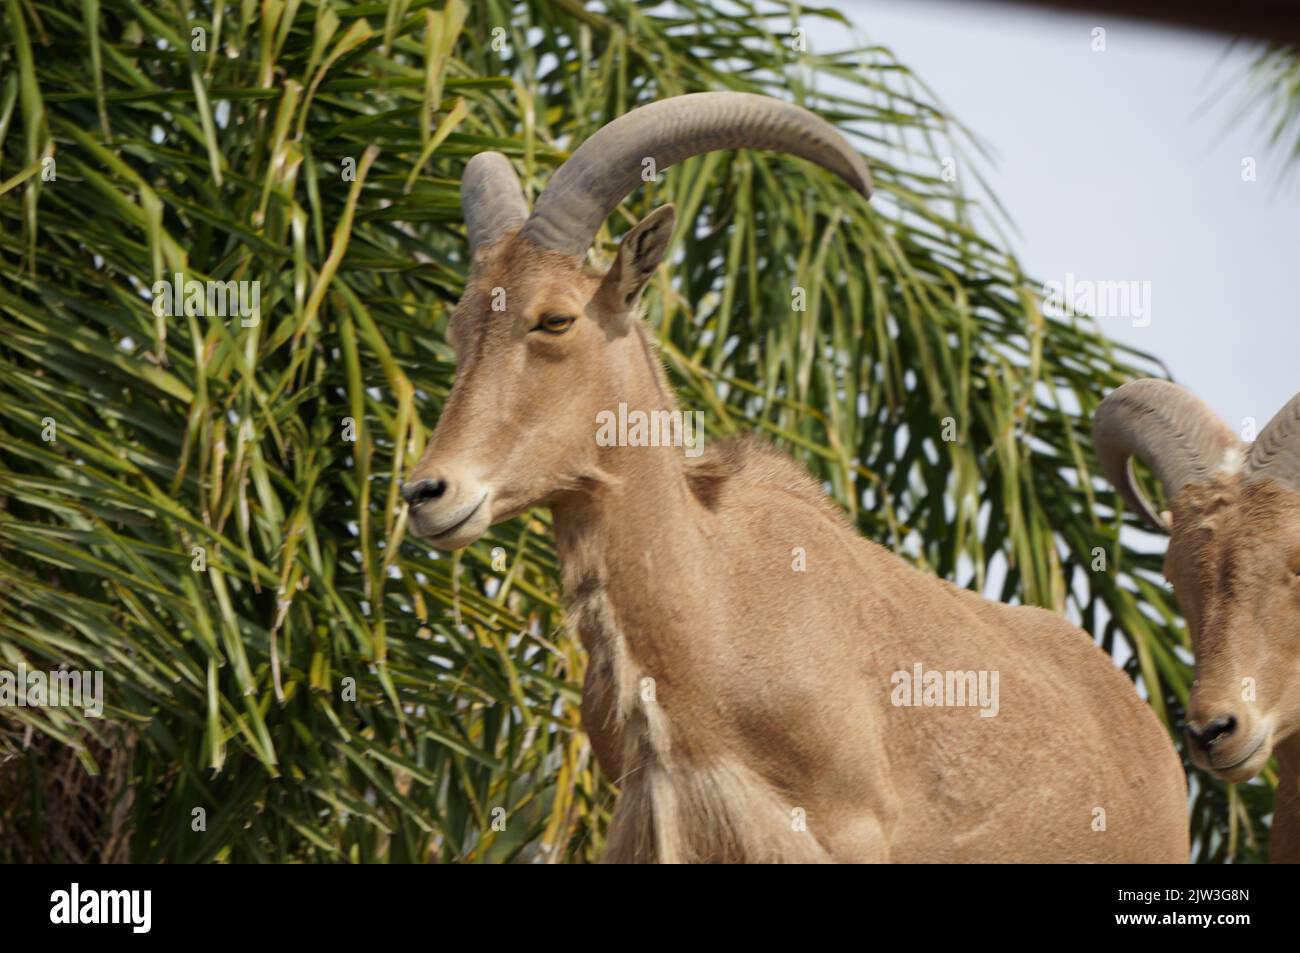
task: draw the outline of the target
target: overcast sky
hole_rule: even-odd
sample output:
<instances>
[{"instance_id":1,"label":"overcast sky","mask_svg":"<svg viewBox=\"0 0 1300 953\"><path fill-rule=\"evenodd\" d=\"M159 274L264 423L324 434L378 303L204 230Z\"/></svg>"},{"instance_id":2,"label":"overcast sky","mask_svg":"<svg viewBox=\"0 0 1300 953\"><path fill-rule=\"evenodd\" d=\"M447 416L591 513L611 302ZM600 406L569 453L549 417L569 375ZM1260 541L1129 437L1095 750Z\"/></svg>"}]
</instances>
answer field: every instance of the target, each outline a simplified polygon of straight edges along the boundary
<instances>
[{"instance_id":1,"label":"overcast sky","mask_svg":"<svg viewBox=\"0 0 1300 953\"><path fill-rule=\"evenodd\" d=\"M1029 274L1041 281L1149 281L1150 320L1111 317L1101 322L1108 334L1161 357L1173 372L1237 428L1249 416L1262 426L1300 387L1300 175L1283 181L1284 164L1257 121L1232 122L1245 100L1244 72L1255 50L1218 35L1167 28L1111 16L1056 13L970 0L834 0L871 41L890 48L995 155L995 166L983 170L1014 223L1013 248ZM814 28L809 41L824 51L848 45L845 36ZM1255 159L1257 181L1242 181L1242 160ZM1105 28L1106 51L1092 51L1095 26Z\"/></svg>"}]
</instances>

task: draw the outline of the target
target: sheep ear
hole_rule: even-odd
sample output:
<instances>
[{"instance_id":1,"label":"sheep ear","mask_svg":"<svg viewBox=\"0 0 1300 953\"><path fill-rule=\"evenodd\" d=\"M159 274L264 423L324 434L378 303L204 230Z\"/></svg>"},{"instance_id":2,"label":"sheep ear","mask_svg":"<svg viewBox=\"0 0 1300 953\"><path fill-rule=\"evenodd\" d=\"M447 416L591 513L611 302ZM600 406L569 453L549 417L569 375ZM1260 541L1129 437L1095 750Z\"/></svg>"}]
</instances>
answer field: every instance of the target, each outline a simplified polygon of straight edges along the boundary
<instances>
[{"instance_id":1,"label":"sheep ear","mask_svg":"<svg viewBox=\"0 0 1300 953\"><path fill-rule=\"evenodd\" d=\"M669 204L654 210L623 237L615 262L602 281L599 294L609 314L627 314L634 308L645 285L664 257L669 247L675 222L675 206Z\"/></svg>"}]
</instances>

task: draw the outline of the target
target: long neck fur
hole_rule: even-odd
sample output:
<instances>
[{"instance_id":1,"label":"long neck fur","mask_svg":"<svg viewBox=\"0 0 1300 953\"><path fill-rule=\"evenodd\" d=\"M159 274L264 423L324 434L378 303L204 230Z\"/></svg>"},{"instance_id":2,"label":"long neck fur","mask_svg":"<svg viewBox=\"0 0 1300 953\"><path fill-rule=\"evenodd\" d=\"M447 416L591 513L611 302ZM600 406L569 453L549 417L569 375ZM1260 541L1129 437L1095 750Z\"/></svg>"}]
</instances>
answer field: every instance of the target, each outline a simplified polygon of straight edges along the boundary
<instances>
[{"instance_id":1,"label":"long neck fur","mask_svg":"<svg viewBox=\"0 0 1300 953\"><path fill-rule=\"evenodd\" d=\"M602 769L621 787L604 855L606 861L825 860L825 854L813 838L790 834L789 806L748 767L722 749L705 749L702 726L673 724L666 703L680 678L688 678L705 643L713 585L698 569L701 547L709 547L709 513L693 487L691 467L680 446L604 448L600 472L551 504L571 627L577 631L590 658L583 693L583 721ZM644 362L636 361L626 399L629 410L679 410L642 327L637 326Z\"/></svg>"}]
</instances>

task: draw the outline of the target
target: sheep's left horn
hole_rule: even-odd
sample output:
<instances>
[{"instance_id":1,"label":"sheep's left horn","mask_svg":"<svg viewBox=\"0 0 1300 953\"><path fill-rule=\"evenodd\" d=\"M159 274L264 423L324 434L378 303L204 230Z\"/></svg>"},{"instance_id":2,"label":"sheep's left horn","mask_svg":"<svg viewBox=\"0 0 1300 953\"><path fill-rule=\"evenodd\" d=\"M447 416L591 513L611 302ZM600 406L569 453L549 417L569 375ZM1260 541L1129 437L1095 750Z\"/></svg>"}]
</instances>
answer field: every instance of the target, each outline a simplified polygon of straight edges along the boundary
<instances>
[{"instance_id":1,"label":"sheep's left horn","mask_svg":"<svg viewBox=\"0 0 1300 953\"><path fill-rule=\"evenodd\" d=\"M654 174L695 155L718 150L745 148L775 150L807 159L837 174L866 198L872 193L869 172L859 153L832 125L805 109L766 96L734 92L710 92L678 96L642 106L607 124L586 140L554 174L539 197L522 233L540 247L583 256L607 216L644 181L643 174Z\"/></svg>"},{"instance_id":2,"label":"sheep's left horn","mask_svg":"<svg viewBox=\"0 0 1300 953\"><path fill-rule=\"evenodd\" d=\"M528 216L528 209L519 180L509 160L500 152L484 152L476 155L467 163L461 182L461 205L469 242L473 251L499 240L507 230L521 228Z\"/></svg>"},{"instance_id":3,"label":"sheep's left horn","mask_svg":"<svg viewBox=\"0 0 1300 953\"><path fill-rule=\"evenodd\" d=\"M1212 410L1191 392L1169 381L1145 379L1125 384L1103 399L1093 416L1093 441L1102 474L1114 485L1129 506L1142 515L1156 529L1168 533L1170 528L1135 484L1130 468L1131 457L1141 459L1164 485L1167 498L1172 501L1185 486L1209 482L1241 461L1240 441Z\"/></svg>"},{"instance_id":4,"label":"sheep's left horn","mask_svg":"<svg viewBox=\"0 0 1300 953\"><path fill-rule=\"evenodd\" d=\"M1251 446L1246 461L1245 471L1247 479L1268 477L1292 490L1300 491L1300 394L1296 394L1274 417Z\"/></svg>"}]
</instances>

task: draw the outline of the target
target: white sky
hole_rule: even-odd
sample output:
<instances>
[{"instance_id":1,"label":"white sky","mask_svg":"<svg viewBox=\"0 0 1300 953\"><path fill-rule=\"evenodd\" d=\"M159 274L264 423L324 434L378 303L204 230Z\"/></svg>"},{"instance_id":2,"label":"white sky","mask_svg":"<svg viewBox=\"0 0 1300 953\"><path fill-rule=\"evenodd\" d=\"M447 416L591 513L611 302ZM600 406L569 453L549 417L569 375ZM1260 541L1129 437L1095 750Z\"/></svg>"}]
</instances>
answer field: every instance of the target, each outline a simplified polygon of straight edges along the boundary
<instances>
[{"instance_id":1,"label":"white sky","mask_svg":"<svg viewBox=\"0 0 1300 953\"><path fill-rule=\"evenodd\" d=\"M1151 324L1137 328L1129 317L1102 320L1105 332L1165 360L1177 380L1189 386L1237 428L1250 416L1261 426L1300 388L1300 174L1284 180L1285 164L1258 120L1233 121L1246 101L1245 70L1256 49L1214 34L1178 30L1110 16L1045 12L1013 5L945 0L836 0L834 6L848 15L869 40L889 48L927 84L945 107L989 148L996 164L982 171L1013 220L1012 249L1035 280L1150 281ZM808 33L813 49L828 51L849 45L844 34L815 28ZM1256 159L1257 182L1242 182L1242 158ZM1092 52L1093 28L1106 29L1106 52Z\"/></svg>"}]
</instances>

